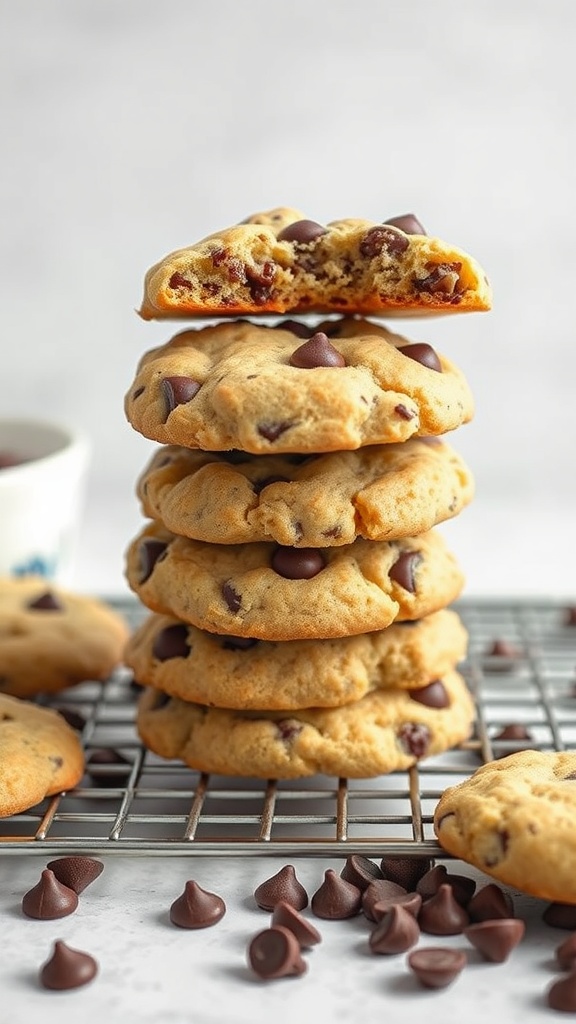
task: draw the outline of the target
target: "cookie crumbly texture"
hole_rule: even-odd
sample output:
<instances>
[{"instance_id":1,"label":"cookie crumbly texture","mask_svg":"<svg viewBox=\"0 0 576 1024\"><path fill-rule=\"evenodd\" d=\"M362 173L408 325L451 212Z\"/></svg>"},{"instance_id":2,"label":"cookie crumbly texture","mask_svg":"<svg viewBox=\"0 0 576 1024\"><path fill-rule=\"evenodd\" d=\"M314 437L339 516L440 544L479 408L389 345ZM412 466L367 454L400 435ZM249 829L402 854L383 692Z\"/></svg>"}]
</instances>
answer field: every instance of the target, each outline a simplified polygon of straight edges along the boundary
<instances>
[{"instance_id":1,"label":"cookie crumbly texture","mask_svg":"<svg viewBox=\"0 0 576 1024\"><path fill-rule=\"evenodd\" d=\"M478 868L498 880L534 896L554 902L576 903L576 874L574 870L576 851L576 752L545 752L529 750L515 753L482 766L467 780L446 790L437 805L434 816L434 829L439 842L446 851Z\"/></svg>"},{"instance_id":2,"label":"cookie crumbly texture","mask_svg":"<svg viewBox=\"0 0 576 1024\"><path fill-rule=\"evenodd\" d=\"M140 698L137 715L137 728L145 746L164 758L181 760L192 769L226 775L268 778L294 778L319 774L364 778L407 768L422 758L443 752L469 737L474 717L474 705L463 678L454 670L442 678L450 703L442 709L428 707L412 699L408 691L374 691L357 702L339 708L302 710L287 717L282 711L235 711L206 707L172 698L165 704L163 695L147 687Z\"/></svg>"},{"instance_id":3,"label":"cookie crumbly texture","mask_svg":"<svg viewBox=\"0 0 576 1024\"><path fill-rule=\"evenodd\" d=\"M308 369L290 362L304 341L282 322L277 328L237 320L181 332L165 344L146 352L139 361L134 382L125 396L125 414L134 429L152 441L211 451L236 449L255 454L329 452L356 449L367 445L401 442L415 436L442 435L472 420L475 402L463 372L437 352L439 370L405 355L417 346L379 324L348 318L309 328L309 336L322 331L346 365L317 365Z\"/></svg>"},{"instance_id":4,"label":"cookie crumbly texture","mask_svg":"<svg viewBox=\"0 0 576 1024\"><path fill-rule=\"evenodd\" d=\"M456 515L473 499L474 485L472 474L459 454L441 439L412 439L404 443L368 447L358 450L311 456L304 460L288 456L251 456L240 453L211 453L175 446L158 448L136 483L143 516L156 519L174 533L210 543L236 544L272 540L286 546L339 546L352 543L358 536L373 540L389 540L421 533Z\"/></svg>"},{"instance_id":5,"label":"cookie crumbly texture","mask_svg":"<svg viewBox=\"0 0 576 1024\"><path fill-rule=\"evenodd\" d=\"M53 710L41 707L21 699L0 694L0 817L8 816L31 808L48 796L73 788L82 778L84 767L84 754L77 735L60 714Z\"/></svg>"},{"instance_id":6,"label":"cookie crumbly texture","mask_svg":"<svg viewBox=\"0 0 576 1024\"><path fill-rule=\"evenodd\" d=\"M417 619L445 607L460 596L464 583L462 569L437 530L394 542L356 540L353 544L337 548L315 549L278 548L275 544L214 545L173 535L155 521L145 526L131 542L126 553L126 577L130 587L150 610L173 616L210 632L270 640L320 639L348 636L386 628L396 620ZM292 561L298 561L302 552L323 567L310 578L287 578L271 567L280 552Z\"/></svg>"},{"instance_id":7,"label":"cookie crumbly texture","mask_svg":"<svg viewBox=\"0 0 576 1024\"><path fill-rule=\"evenodd\" d=\"M53 693L86 680L104 680L121 661L125 643L129 635L128 625L116 611L97 599L68 591L41 577L25 576L0 580L0 692L26 698L42 693Z\"/></svg>"},{"instance_id":8,"label":"cookie crumbly texture","mask_svg":"<svg viewBox=\"0 0 576 1024\"><path fill-rule=\"evenodd\" d=\"M295 209L281 208L252 215L243 223L215 232L192 246L172 252L148 270L145 276L144 293L139 313L145 320L181 317L330 312L390 316L425 315L488 310L491 306L491 288L483 270L475 259L462 250L435 237L407 232L396 226L353 218L333 221L310 232L303 229L304 214Z\"/></svg>"},{"instance_id":9,"label":"cookie crumbly texture","mask_svg":"<svg viewBox=\"0 0 576 1024\"><path fill-rule=\"evenodd\" d=\"M337 639L274 642L246 641L244 645L236 638L207 633L172 617L152 614L133 632L126 649L125 661L137 681L189 702L232 709L295 710L312 707L336 707L359 700L372 690L397 688L408 689L425 687L464 659L467 651L468 634L456 611L444 609L414 623L398 623L380 631Z\"/></svg>"}]
</instances>

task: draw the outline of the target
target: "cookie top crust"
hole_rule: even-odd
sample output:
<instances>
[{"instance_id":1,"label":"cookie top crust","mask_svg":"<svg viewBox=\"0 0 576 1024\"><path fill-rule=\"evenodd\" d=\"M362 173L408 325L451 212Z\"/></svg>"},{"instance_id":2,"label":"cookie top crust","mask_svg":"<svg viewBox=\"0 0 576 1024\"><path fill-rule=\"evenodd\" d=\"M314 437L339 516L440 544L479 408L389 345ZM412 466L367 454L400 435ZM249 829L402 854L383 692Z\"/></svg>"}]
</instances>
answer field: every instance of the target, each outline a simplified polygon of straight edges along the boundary
<instances>
[{"instance_id":1,"label":"cookie top crust","mask_svg":"<svg viewBox=\"0 0 576 1024\"><path fill-rule=\"evenodd\" d=\"M576 877L573 869L576 846L574 823L576 812L576 752L519 751L484 765L465 781L446 790L438 802L434 815L434 829L441 847L455 856L474 865L487 874L526 893L555 902L576 903Z\"/></svg>"},{"instance_id":2,"label":"cookie top crust","mask_svg":"<svg viewBox=\"0 0 576 1024\"><path fill-rule=\"evenodd\" d=\"M272 540L286 546L339 546L353 542L358 537L374 540L389 540L421 533L456 515L473 499L474 485L473 476L462 458L446 443L438 439L411 439L401 444L370 446L357 450L302 457L285 455L253 456L237 452L218 454L169 445L157 450L138 479L136 489L144 516L158 520L173 533L212 543L246 543Z\"/></svg>"},{"instance_id":3,"label":"cookie top crust","mask_svg":"<svg viewBox=\"0 0 576 1024\"><path fill-rule=\"evenodd\" d=\"M474 705L464 680L457 672L449 672L442 679L448 703L441 708L427 706L415 700L409 691L374 691L359 701L339 708L302 710L288 715L280 711L235 711L207 707L173 698L168 699L156 690L146 688L140 699L137 714L137 727L144 744L162 757L181 760L193 769L227 775L267 778L294 778L318 774L364 778L407 768L419 760L439 753L468 738L474 718Z\"/></svg>"},{"instance_id":4,"label":"cookie top crust","mask_svg":"<svg viewBox=\"0 0 576 1024\"><path fill-rule=\"evenodd\" d=\"M473 419L474 399L464 375L456 366L425 343L413 343L375 323L347 318L312 327L282 322L275 328L242 321L233 321L179 333L168 342L145 353L138 364L135 379L125 397L125 414L133 428L153 441L209 451L239 450L254 454L291 453L320 453L355 449L373 444L403 442L414 436L442 435Z\"/></svg>"},{"instance_id":5,"label":"cookie top crust","mask_svg":"<svg viewBox=\"0 0 576 1024\"><path fill-rule=\"evenodd\" d=\"M263 542L239 545L216 545L173 535L155 521L145 526L131 542L126 553L126 577L130 587L150 610L173 616L210 632L268 640L321 639L354 635L389 626L396 620L419 619L450 604L462 591L465 576L439 531L429 531L421 536L390 542L356 540L353 544L334 548L291 548Z\"/></svg>"},{"instance_id":6,"label":"cookie top crust","mask_svg":"<svg viewBox=\"0 0 576 1024\"><path fill-rule=\"evenodd\" d=\"M421 689L421 701L441 701L442 695L436 681L466 656L468 635L456 611L444 609L415 622L393 624L384 630L331 640L289 640L278 643L208 633L170 616L151 614L133 633L126 648L125 659L139 684L152 686L182 700L231 709L260 709L293 710L310 707L335 707L357 701L374 689Z\"/></svg>"},{"instance_id":7,"label":"cookie top crust","mask_svg":"<svg viewBox=\"0 0 576 1024\"><path fill-rule=\"evenodd\" d=\"M98 599L71 592L40 576L0 579L0 692L22 697L30 697L42 693L56 692L85 680L104 680L121 662L125 643L129 635L129 626L119 613Z\"/></svg>"},{"instance_id":8,"label":"cookie top crust","mask_svg":"<svg viewBox=\"0 0 576 1024\"><path fill-rule=\"evenodd\" d=\"M53 710L41 707L21 699L0 694L0 817L12 815L33 807L46 797L71 788L80 781L84 768L84 754L77 735L60 714Z\"/></svg>"},{"instance_id":9,"label":"cookie top crust","mask_svg":"<svg viewBox=\"0 0 576 1024\"><path fill-rule=\"evenodd\" d=\"M139 315L144 319L181 318L298 313L340 313L387 316L429 315L490 310L492 290L481 264L461 249L428 234L414 215L403 215L380 223L360 218L345 218L323 225L308 219L297 209L279 208L250 216L242 223L217 231L194 244L168 254L146 272Z\"/></svg>"}]
</instances>

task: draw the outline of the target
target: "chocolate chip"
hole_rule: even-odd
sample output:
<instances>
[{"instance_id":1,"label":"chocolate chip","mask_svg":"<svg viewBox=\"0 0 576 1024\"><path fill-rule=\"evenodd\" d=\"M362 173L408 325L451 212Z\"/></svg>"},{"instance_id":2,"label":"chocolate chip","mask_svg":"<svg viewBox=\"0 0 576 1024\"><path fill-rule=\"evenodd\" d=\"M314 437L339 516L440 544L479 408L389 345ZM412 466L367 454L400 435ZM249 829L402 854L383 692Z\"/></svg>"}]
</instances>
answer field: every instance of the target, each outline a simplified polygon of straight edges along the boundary
<instances>
[{"instance_id":1,"label":"chocolate chip","mask_svg":"<svg viewBox=\"0 0 576 1024\"><path fill-rule=\"evenodd\" d=\"M91 857L78 855L60 858L50 861L47 866L54 874L58 881L79 895L93 882L99 877L104 868L104 864L100 861Z\"/></svg>"},{"instance_id":2,"label":"chocolate chip","mask_svg":"<svg viewBox=\"0 0 576 1024\"><path fill-rule=\"evenodd\" d=\"M326 566L323 557L319 550L311 548L304 548L278 547L272 556L271 567L276 573L286 579L296 580L313 578Z\"/></svg>"},{"instance_id":3,"label":"chocolate chip","mask_svg":"<svg viewBox=\"0 0 576 1024\"><path fill-rule=\"evenodd\" d=\"M525 925L523 921L514 918L486 920L467 926L464 930L465 936L486 960L500 963L506 961L514 948L519 944L525 933Z\"/></svg>"},{"instance_id":4,"label":"chocolate chip","mask_svg":"<svg viewBox=\"0 0 576 1024\"><path fill-rule=\"evenodd\" d=\"M87 771L97 787L116 787L121 786L132 766L131 762L119 752L111 748L99 748L92 751L86 763ZM122 771L114 772L114 767L122 768Z\"/></svg>"},{"instance_id":5,"label":"chocolate chip","mask_svg":"<svg viewBox=\"0 0 576 1024\"><path fill-rule=\"evenodd\" d=\"M509 723L502 728L497 734L493 736L493 740L499 741L502 740L506 741L511 740L533 740L532 736L524 724L520 723Z\"/></svg>"},{"instance_id":6,"label":"chocolate chip","mask_svg":"<svg viewBox=\"0 0 576 1024\"><path fill-rule=\"evenodd\" d=\"M434 267L429 275L422 279L414 279L414 286L417 291L432 294L443 293L449 298L454 294L459 282L459 272L461 269L461 263L456 262L450 263L439 264Z\"/></svg>"},{"instance_id":7,"label":"chocolate chip","mask_svg":"<svg viewBox=\"0 0 576 1024\"><path fill-rule=\"evenodd\" d=\"M179 623L164 628L157 635L154 640L152 648L152 656L162 662L178 657L187 658L191 649L187 642L188 638L188 626L183 623Z\"/></svg>"},{"instance_id":8,"label":"chocolate chip","mask_svg":"<svg viewBox=\"0 0 576 1024\"><path fill-rule=\"evenodd\" d=\"M200 887L196 881L190 880L185 883L184 891L172 904L170 908L170 921L178 927L189 929L199 929L211 926L218 922L224 915L227 907L221 897Z\"/></svg>"},{"instance_id":9,"label":"chocolate chip","mask_svg":"<svg viewBox=\"0 0 576 1024\"><path fill-rule=\"evenodd\" d=\"M26 892L22 900L22 909L25 915L31 918L42 920L58 919L67 916L75 911L78 905L78 897L75 891L58 881L57 877L51 869L47 868L42 871L40 880L33 888Z\"/></svg>"},{"instance_id":10,"label":"chocolate chip","mask_svg":"<svg viewBox=\"0 0 576 1024\"><path fill-rule=\"evenodd\" d=\"M430 871L432 863L429 858L415 857L402 857L384 856L380 863L380 869L384 878L388 879L403 887L409 893L416 889L418 882Z\"/></svg>"},{"instance_id":11,"label":"chocolate chip","mask_svg":"<svg viewBox=\"0 0 576 1024\"><path fill-rule=\"evenodd\" d=\"M379 256L383 251L392 256L398 256L405 252L409 246L409 242L405 235L390 225L374 226L368 230L360 242L359 247L360 255L368 259Z\"/></svg>"},{"instance_id":12,"label":"chocolate chip","mask_svg":"<svg viewBox=\"0 0 576 1024\"><path fill-rule=\"evenodd\" d=\"M567 904L560 902L551 902L545 909L542 915L543 922L552 927L569 930L576 930L576 906L571 904Z\"/></svg>"},{"instance_id":13,"label":"chocolate chip","mask_svg":"<svg viewBox=\"0 0 576 1024\"><path fill-rule=\"evenodd\" d=\"M496 638L485 652L485 659L483 666L486 671L493 672L509 672L515 670L517 661L523 657L523 651L516 645L505 639L500 638Z\"/></svg>"},{"instance_id":14,"label":"chocolate chip","mask_svg":"<svg viewBox=\"0 0 576 1024\"><path fill-rule=\"evenodd\" d=\"M185 288L190 289L190 283L180 272L176 272L172 274L167 285L172 289Z\"/></svg>"},{"instance_id":15,"label":"chocolate chip","mask_svg":"<svg viewBox=\"0 0 576 1024\"><path fill-rule=\"evenodd\" d=\"M567 626L576 626L576 606L572 606L567 608L565 612L564 623Z\"/></svg>"},{"instance_id":16,"label":"chocolate chip","mask_svg":"<svg viewBox=\"0 0 576 1024\"><path fill-rule=\"evenodd\" d=\"M416 886L416 891L422 896L424 900L428 899L436 893L441 885L446 883L448 872L446 866L442 864L438 864L422 875Z\"/></svg>"},{"instance_id":17,"label":"chocolate chip","mask_svg":"<svg viewBox=\"0 0 576 1024\"><path fill-rule=\"evenodd\" d=\"M408 592L415 593L416 589L416 580L415 576L416 570L423 560L422 552L416 551L402 551L397 559L392 566L389 572L389 578Z\"/></svg>"},{"instance_id":18,"label":"chocolate chip","mask_svg":"<svg viewBox=\"0 0 576 1024\"><path fill-rule=\"evenodd\" d=\"M423 343L415 343L399 347L397 351L428 368L438 372L442 372L442 366L439 358L435 350L429 344Z\"/></svg>"},{"instance_id":19,"label":"chocolate chip","mask_svg":"<svg viewBox=\"0 0 576 1024\"><path fill-rule=\"evenodd\" d=\"M339 351L333 346L325 333L317 332L306 342L293 351L289 361L292 366L302 368L329 367L342 367L346 365L346 361Z\"/></svg>"},{"instance_id":20,"label":"chocolate chip","mask_svg":"<svg viewBox=\"0 0 576 1024\"><path fill-rule=\"evenodd\" d=\"M309 948L321 942L321 933L297 911L289 904L284 901L280 901L273 909L271 921L272 926L281 926L292 931L302 948Z\"/></svg>"},{"instance_id":21,"label":"chocolate chip","mask_svg":"<svg viewBox=\"0 0 576 1024\"><path fill-rule=\"evenodd\" d=\"M576 1012L576 970L572 970L568 975L553 982L548 991L547 996L547 1003L550 1008L563 1012Z\"/></svg>"},{"instance_id":22,"label":"chocolate chip","mask_svg":"<svg viewBox=\"0 0 576 1024\"><path fill-rule=\"evenodd\" d=\"M384 223L398 228L407 234L411 234L426 235L426 232L420 221L416 218L414 214L411 213L403 215L397 216L387 219Z\"/></svg>"},{"instance_id":23,"label":"chocolate chip","mask_svg":"<svg viewBox=\"0 0 576 1024\"><path fill-rule=\"evenodd\" d=\"M229 611L234 613L238 612L241 606L241 596L236 591L230 582L225 582L221 589L222 595L228 607Z\"/></svg>"},{"instance_id":24,"label":"chocolate chip","mask_svg":"<svg viewBox=\"0 0 576 1024\"><path fill-rule=\"evenodd\" d=\"M264 488L273 483L280 482L289 482L287 477L279 475L274 475L263 478L261 481L252 481L252 487L255 494L259 495Z\"/></svg>"},{"instance_id":25,"label":"chocolate chip","mask_svg":"<svg viewBox=\"0 0 576 1024\"><path fill-rule=\"evenodd\" d=\"M402 895L392 896L379 900L371 907L372 919L378 922L390 910L392 906L401 906L417 919L423 902L422 898L417 892L408 892Z\"/></svg>"},{"instance_id":26,"label":"chocolate chip","mask_svg":"<svg viewBox=\"0 0 576 1024\"><path fill-rule=\"evenodd\" d=\"M428 934L441 935L449 935L460 934L470 922L468 914L455 898L451 886L447 884L442 884L434 895L423 903L418 919L422 931Z\"/></svg>"},{"instance_id":27,"label":"chocolate chip","mask_svg":"<svg viewBox=\"0 0 576 1024\"><path fill-rule=\"evenodd\" d=\"M362 891L355 885L345 880L332 869L327 869L324 874L324 880L311 898L311 910L318 917L331 920L340 920L350 918L360 913L362 902Z\"/></svg>"},{"instance_id":28,"label":"chocolate chip","mask_svg":"<svg viewBox=\"0 0 576 1024\"><path fill-rule=\"evenodd\" d=\"M141 542L139 550L140 566L140 584L146 582L150 576L157 562L166 552L168 547L167 543L151 539L146 539Z\"/></svg>"},{"instance_id":29,"label":"chocolate chip","mask_svg":"<svg viewBox=\"0 0 576 1024\"><path fill-rule=\"evenodd\" d=\"M271 442L276 440L287 430L293 425L291 421L284 421L282 422L264 423L258 424L257 429L259 434L267 440Z\"/></svg>"},{"instance_id":30,"label":"chocolate chip","mask_svg":"<svg viewBox=\"0 0 576 1024\"><path fill-rule=\"evenodd\" d=\"M400 403L394 407L394 410L400 418L409 421L415 417L416 413L408 409L404 404Z\"/></svg>"},{"instance_id":31,"label":"chocolate chip","mask_svg":"<svg viewBox=\"0 0 576 1024\"><path fill-rule=\"evenodd\" d=\"M409 691L410 698L428 707L435 708L444 708L450 706L450 701L445 686L441 680L435 680L426 686L416 690Z\"/></svg>"},{"instance_id":32,"label":"chocolate chip","mask_svg":"<svg viewBox=\"0 0 576 1024\"><path fill-rule=\"evenodd\" d=\"M40 981L43 987L52 990L67 990L80 987L90 982L96 976L98 969L97 961L90 955L69 946L61 940L57 940L54 944L51 956L42 967L40 973Z\"/></svg>"},{"instance_id":33,"label":"chocolate chip","mask_svg":"<svg viewBox=\"0 0 576 1024\"><path fill-rule=\"evenodd\" d=\"M308 894L297 878L293 865L289 864L258 886L254 892L254 897L258 906L263 910L273 911L277 903L281 901L285 902L297 910L303 910L308 904Z\"/></svg>"},{"instance_id":34,"label":"chocolate chip","mask_svg":"<svg viewBox=\"0 0 576 1024\"><path fill-rule=\"evenodd\" d=\"M420 723L404 723L399 729L397 733L398 739L401 745L407 753L418 759L424 757L429 747L431 736L428 727Z\"/></svg>"},{"instance_id":35,"label":"chocolate chip","mask_svg":"<svg viewBox=\"0 0 576 1024\"><path fill-rule=\"evenodd\" d=\"M374 905L385 900L391 901L398 897L405 896L406 892L405 888L390 880L382 878L376 879L363 891L361 904L364 915L370 920L374 921L377 919L373 911Z\"/></svg>"},{"instance_id":36,"label":"chocolate chip","mask_svg":"<svg viewBox=\"0 0 576 1024\"><path fill-rule=\"evenodd\" d=\"M164 378L161 382L161 388L165 403L168 416L177 406L187 403L193 399L200 389L201 384L197 381L185 376L172 376Z\"/></svg>"},{"instance_id":37,"label":"chocolate chip","mask_svg":"<svg viewBox=\"0 0 576 1024\"><path fill-rule=\"evenodd\" d=\"M221 641L222 649L236 651L244 651L250 649L260 642L257 638L242 637L238 637L230 635L221 635L217 638Z\"/></svg>"},{"instance_id":38,"label":"chocolate chip","mask_svg":"<svg viewBox=\"0 0 576 1024\"><path fill-rule=\"evenodd\" d=\"M493 882L482 887L471 899L467 907L467 911L472 922L480 922L486 920L506 919L514 917L514 907L512 897Z\"/></svg>"},{"instance_id":39,"label":"chocolate chip","mask_svg":"<svg viewBox=\"0 0 576 1024\"><path fill-rule=\"evenodd\" d=\"M420 936L420 928L414 916L406 909L400 905L393 905L378 923L371 933L369 939L369 945L371 952L378 954L398 954L406 951L416 944Z\"/></svg>"},{"instance_id":40,"label":"chocolate chip","mask_svg":"<svg viewBox=\"0 0 576 1024\"><path fill-rule=\"evenodd\" d=\"M135 400L143 394L145 390L145 386L141 386L134 390L133 394L132 395L132 400Z\"/></svg>"},{"instance_id":41,"label":"chocolate chip","mask_svg":"<svg viewBox=\"0 0 576 1024\"><path fill-rule=\"evenodd\" d=\"M309 326L301 322L290 319L280 321L274 325L274 329L281 329L289 331L302 340L310 338L312 332Z\"/></svg>"},{"instance_id":42,"label":"chocolate chip","mask_svg":"<svg viewBox=\"0 0 576 1024\"><path fill-rule=\"evenodd\" d=\"M494 849L493 853L485 857L485 863L486 867L494 867L505 855L507 851L509 842L509 831L505 830L498 830L494 833L494 837L497 841L499 848L499 850Z\"/></svg>"},{"instance_id":43,"label":"chocolate chip","mask_svg":"<svg viewBox=\"0 0 576 1024\"><path fill-rule=\"evenodd\" d=\"M377 879L382 879L382 873L379 867L374 862L367 858L360 855L351 855L346 858L346 862L340 873L340 876L363 891L369 886L371 882Z\"/></svg>"},{"instance_id":44,"label":"chocolate chip","mask_svg":"<svg viewBox=\"0 0 576 1024\"><path fill-rule=\"evenodd\" d=\"M284 241L293 242L299 244L307 244L328 233L327 228L311 220L304 219L299 221L294 222L283 229L277 236L278 241Z\"/></svg>"},{"instance_id":45,"label":"chocolate chip","mask_svg":"<svg viewBox=\"0 0 576 1024\"><path fill-rule=\"evenodd\" d=\"M56 709L58 712L72 728L79 732L82 732L86 724L86 719L84 716L74 709L66 707L59 707Z\"/></svg>"},{"instance_id":46,"label":"chocolate chip","mask_svg":"<svg viewBox=\"0 0 576 1024\"><path fill-rule=\"evenodd\" d=\"M301 949L299 941L290 929L276 925L262 931L253 937L248 946L248 962L253 971L261 978L268 980L291 975L299 976L306 972L307 966L301 955Z\"/></svg>"},{"instance_id":47,"label":"chocolate chip","mask_svg":"<svg viewBox=\"0 0 576 1024\"><path fill-rule=\"evenodd\" d=\"M451 984L458 976L466 965L467 961L466 955L463 950L437 947L428 947L414 950L408 955L407 962L410 969L415 975L422 986L431 989L442 989Z\"/></svg>"},{"instance_id":48,"label":"chocolate chip","mask_svg":"<svg viewBox=\"0 0 576 1024\"><path fill-rule=\"evenodd\" d=\"M564 971L570 971L576 969L576 932L574 932L562 943L556 949L555 954L559 967Z\"/></svg>"},{"instance_id":49,"label":"chocolate chip","mask_svg":"<svg viewBox=\"0 0 576 1024\"><path fill-rule=\"evenodd\" d=\"M28 602L27 607L30 609L45 611L59 611L63 610L63 606L60 600L50 591L46 591L36 598Z\"/></svg>"}]
</instances>

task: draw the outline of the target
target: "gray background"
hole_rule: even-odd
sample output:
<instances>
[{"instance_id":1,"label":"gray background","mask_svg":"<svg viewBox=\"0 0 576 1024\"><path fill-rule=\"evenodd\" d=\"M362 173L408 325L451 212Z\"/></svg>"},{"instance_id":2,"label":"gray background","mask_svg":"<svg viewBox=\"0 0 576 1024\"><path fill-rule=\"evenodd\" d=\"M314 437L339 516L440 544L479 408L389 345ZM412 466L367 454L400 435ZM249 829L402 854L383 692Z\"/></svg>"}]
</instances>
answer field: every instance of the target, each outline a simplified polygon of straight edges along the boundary
<instances>
[{"instance_id":1,"label":"gray background","mask_svg":"<svg viewBox=\"0 0 576 1024\"><path fill-rule=\"evenodd\" d=\"M259 210L290 204L319 222L353 215L376 220L414 210L429 231L471 252L486 268L494 288L494 311L432 321L398 321L395 326L412 340L428 341L459 364L468 377L478 405L475 420L451 437L474 471L478 491L474 503L445 529L467 573L469 592L576 592L572 527L576 497L573 468L575 349L573 315L576 194L574 168L576 81L574 49L576 6L569 0L468 4L453 0L385 2L222 0L216 5L182 0L23 0L0 3L1 233L1 414L41 413L80 426L91 436L94 452L75 583L87 589L123 590L123 550L140 523L133 484L154 446L128 426L122 404L141 353L174 333L168 323L144 323L136 314L146 268L166 253Z\"/></svg>"}]
</instances>

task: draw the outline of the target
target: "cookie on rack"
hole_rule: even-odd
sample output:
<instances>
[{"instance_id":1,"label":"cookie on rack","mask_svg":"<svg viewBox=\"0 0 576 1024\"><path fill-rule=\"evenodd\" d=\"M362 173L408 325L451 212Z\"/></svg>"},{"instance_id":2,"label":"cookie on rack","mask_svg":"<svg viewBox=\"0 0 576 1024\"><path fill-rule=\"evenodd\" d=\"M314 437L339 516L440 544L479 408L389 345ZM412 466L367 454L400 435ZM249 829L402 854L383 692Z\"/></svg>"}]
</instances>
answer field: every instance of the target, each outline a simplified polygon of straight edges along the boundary
<instances>
[{"instance_id":1,"label":"cookie on rack","mask_svg":"<svg viewBox=\"0 0 576 1024\"><path fill-rule=\"evenodd\" d=\"M425 532L437 524L459 514L474 496L474 479L463 458L447 443L437 438L411 439L401 444L372 446L352 451L313 455L305 459L288 455L252 456L238 452L211 453L177 446L159 447L137 481L137 492L144 516L158 520L176 534L212 543L244 543L273 540L284 546L341 546L361 537L372 540L390 540Z\"/></svg>"},{"instance_id":2,"label":"cookie on rack","mask_svg":"<svg viewBox=\"0 0 576 1024\"><path fill-rule=\"evenodd\" d=\"M82 778L84 767L84 754L77 734L58 712L17 698L0 694L0 817L5 817L31 808L48 796L73 788Z\"/></svg>"},{"instance_id":3,"label":"cookie on rack","mask_svg":"<svg viewBox=\"0 0 576 1024\"><path fill-rule=\"evenodd\" d=\"M257 455L284 453L311 454L355 449L369 445L405 441L409 438L444 434L473 419L474 401L463 372L426 343L410 342L379 324L347 318L312 327L282 321L275 328L237 320L180 332L167 343L145 353L139 361L135 379L125 397L125 414L135 430L153 441L209 451L239 450Z\"/></svg>"},{"instance_id":4,"label":"cookie on rack","mask_svg":"<svg viewBox=\"0 0 576 1024\"><path fill-rule=\"evenodd\" d=\"M197 770L226 775L271 778L294 778L320 774L365 778L408 768L422 758L438 754L467 739L471 731L474 718L474 705L464 680L456 671L446 673L440 683L444 699L429 706L414 698L420 691L374 691L355 703L338 708L301 710L288 715L281 711L237 711L213 708L172 698L152 688L146 688L140 699L137 714L137 728L146 747L164 758L179 760Z\"/></svg>"},{"instance_id":5,"label":"cookie on rack","mask_svg":"<svg viewBox=\"0 0 576 1024\"><path fill-rule=\"evenodd\" d=\"M44 693L53 693L86 680L104 680L121 663L124 646L129 634L128 624L118 612L101 600L69 591L37 575L0 579L0 692L25 698Z\"/></svg>"},{"instance_id":6,"label":"cookie on rack","mask_svg":"<svg viewBox=\"0 0 576 1024\"><path fill-rule=\"evenodd\" d=\"M450 604L461 594L465 579L456 559L439 531L429 531L416 537L390 542L357 540L351 545L328 548L292 548L264 542L239 545L215 545L174 535L155 521L146 525L132 541L126 552L126 577L130 587L150 610L173 616L210 632L268 640L320 639L347 636L383 629L396 621L421 618Z\"/></svg>"},{"instance_id":7,"label":"cookie on rack","mask_svg":"<svg viewBox=\"0 0 576 1024\"><path fill-rule=\"evenodd\" d=\"M253 215L241 223L216 232L190 246L168 254L146 272L140 314L145 320L181 317L329 312L385 316L426 315L490 310L491 289L483 269L472 256L455 246L428 235L414 214L393 217L382 223L353 217L322 224L309 219L296 209L279 208Z\"/></svg>"},{"instance_id":8,"label":"cookie on rack","mask_svg":"<svg viewBox=\"0 0 576 1024\"><path fill-rule=\"evenodd\" d=\"M504 883L537 897L555 902L576 903L576 876L574 869L576 842L574 823L576 812L576 752L525 750L483 765L467 780L446 790L437 805L434 816L434 829L439 842L446 851Z\"/></svg>"},{"instance_id":9,"label":"cookie on rack","mask_svg":"<svg viewBox=\"0 0 576 1024\"><path fill-rule=\"evenodd\" d=\"M289 640L278 643L208 633L171 617L152 613L133 633L125 650L125 661L139 683L155 687L172 696L206 705L234 709L292 710L311 707L335 707L354 702L376 689L419 689L423 700L433 700L435 681L464 658L467 651L467 632L456 611L444 609L417 621L393 624L384 630L336 639L318 640Z\"/></svg>"}]
</instances>

